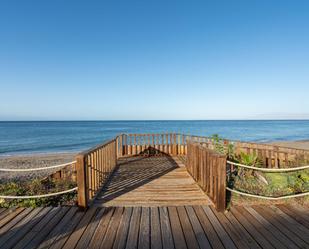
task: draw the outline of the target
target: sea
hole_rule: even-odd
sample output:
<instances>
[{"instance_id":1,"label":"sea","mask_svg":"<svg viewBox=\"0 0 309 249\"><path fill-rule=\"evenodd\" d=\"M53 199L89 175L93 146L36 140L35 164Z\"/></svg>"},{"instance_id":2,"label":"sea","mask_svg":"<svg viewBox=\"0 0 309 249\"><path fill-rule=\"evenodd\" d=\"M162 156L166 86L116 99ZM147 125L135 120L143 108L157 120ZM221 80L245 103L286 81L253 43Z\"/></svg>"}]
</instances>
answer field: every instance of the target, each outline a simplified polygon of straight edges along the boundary
<instances>
[{"instance_id":1,"label":"sea","mask_svg":"<svg viewBox=\"0 0 309 249\"><path fill-rule=\"evenodd\" d=\"M0 156L23 154L44 153L51 153L78 152L110 139L121 133L162 133L173 132L194 135L209 136L217 134L226 139L259 142L266 142L288 140L309 140L309 120L202 120L172 121L163 120L159 121L25 121L6 121L0 122Z\"/></svg>"}]
</instances>

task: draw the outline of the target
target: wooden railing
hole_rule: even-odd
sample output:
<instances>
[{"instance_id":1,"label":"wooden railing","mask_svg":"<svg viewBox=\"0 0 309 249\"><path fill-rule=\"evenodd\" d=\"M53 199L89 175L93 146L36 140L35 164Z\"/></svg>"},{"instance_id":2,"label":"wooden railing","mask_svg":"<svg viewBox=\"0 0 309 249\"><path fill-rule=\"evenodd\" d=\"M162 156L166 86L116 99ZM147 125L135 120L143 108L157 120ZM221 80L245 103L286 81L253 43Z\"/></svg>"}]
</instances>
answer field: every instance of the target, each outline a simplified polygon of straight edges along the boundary
<instances>
[{"instance_id":1,"label":"wooden railing","mask_svg":"<svg viewBox=\"0 0 309 249\"><path fill-rule=\"evenodd\" d=\"M299 166L306 160L309 160L309 151L307 150L298 149L279 146L269 144L265 144L253 143L236 141L232 143L234 143L236 151L236 154L240 154L241 151L246 153L251 154L255 153L263 162L263 166L269 168L285 168ZM226 145L227 144L233 141L226 141Z\"/></svg>"},{"instance_id":2,"label":"wooden railing","mask_svg":"<svg viewBox=\"0 0 309 249\"><path fill-rule=\"evenodd\" d=\"M189 172L202 188L210 197L214 202L220 211L224 206L221 200L225 198L225 188L226 164L224 163L225 157L216 153L213 139L208 137L195 136L176 133L167 133L165 134L122 134L113 139L108 142L81 153L77 157L76 162L78 194L78 200L79 206L84 207L89 206L117 165L117 159L121 157L141 155L156 155L165 154L173 156L182 155L187 155L187 168ZM240 154L241 151L248 153L256 153L263 161L264 167L273 168L284 168L288 167L299 166L300 162L305 160L309 160L309 151L264 144L251 143L236 141L223 140L224 146L233 143L236 154Z\"/></svg>"},{"instance_id":3,"label":"wooden railing","mask_svg":"<svg viewBox=\"0 0 309 249\"><path fill-rule=\"evenodd\" d=\"M161 134L123 134L119 136L119 143L118 147L119 149L118 155L121 156L146 155L148 154L143 152L147 151L150 148L152 152L163 153L171 155L187 155L187 146L186 144L188 139L203 142L209 141L210 139L206 137L197 137L183 134L175 133L163 133Z\"/></svg>"},{"instance_id":4,"label":"wooden railing","mask_svg":"<svg viewBox=\"0 0 309 249\"><path fill-rule=\"evenodd\" d=\"M108 179L110 175L116 167L117 163L117 138L116 138L105 143L97 146L81 153L77 157L77 162L76 166L77 170L78 202L78 206L85 208L89 206Z\"/></svg>"},{"instance_id":5,"label":"wooden railing","mask_svg":"<svg viewBox=\"0 0 309 249\"><path fill-rule=\"evenodd\" d=\"M75 182L77 181L76 163L77 162L72 162L72 163L63 168L60 169L53 173L48 176L50 179L54 179L69 180Z\"/></svg>"},{"instance_id":6,"label":"wooden railing","mask_svg":"<svg viewBox=\"0 0 309 249\"><path fill-rule=\"evenodd\" d=\"M188 171L201 188L209 197L213 202L215 206L218 211L224 211L226 207L226 156L219 154L216 152L207 148L205 143L204 145L200 143L188 142L188 151L187 156L186 167Z\"/></svg>"}]
</instances>

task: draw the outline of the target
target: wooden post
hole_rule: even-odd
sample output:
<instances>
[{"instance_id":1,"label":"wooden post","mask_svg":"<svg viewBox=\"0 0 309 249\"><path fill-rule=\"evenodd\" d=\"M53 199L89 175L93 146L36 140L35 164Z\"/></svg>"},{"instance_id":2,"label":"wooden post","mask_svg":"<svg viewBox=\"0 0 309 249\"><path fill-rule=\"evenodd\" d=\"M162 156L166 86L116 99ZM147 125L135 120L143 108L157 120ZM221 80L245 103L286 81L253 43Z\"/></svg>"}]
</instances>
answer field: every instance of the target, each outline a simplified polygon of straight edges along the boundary
<instances>
[{"instance_id":1,"label":"wooden post","mask_svg":"<svg viewBox=\"0 0 309 249\"><path fill-rule=\"evenodd\" d=\"M88 201L87 184L86 167L85 163L85 159L84 155L78 155L76 158L77 164L76 162L77 177L78 197L78 206L82 208L87 208L88 206Z\"/></svg>"}]
</instances>

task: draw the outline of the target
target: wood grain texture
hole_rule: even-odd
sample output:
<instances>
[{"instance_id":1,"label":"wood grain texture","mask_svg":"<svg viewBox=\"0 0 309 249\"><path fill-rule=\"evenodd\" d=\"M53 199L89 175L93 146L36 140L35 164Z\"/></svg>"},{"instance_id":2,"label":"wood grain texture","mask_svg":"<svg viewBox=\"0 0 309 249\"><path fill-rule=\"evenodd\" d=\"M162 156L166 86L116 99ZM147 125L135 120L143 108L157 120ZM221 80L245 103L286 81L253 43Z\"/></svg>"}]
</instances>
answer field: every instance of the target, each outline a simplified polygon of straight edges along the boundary
<instances>
[{"instance_id":1,"label":"wood grain texture","mask_svg":"<svg viewBox=\"0 0 309 249\"><path fill-rule=\"evenodd\" d=\"M0 248L92 248L135 248L139 249L186 248L302 248L309 248L309 227L305 224L298 223L296 219L305 215L309 211L304 207L298 209L297 213L288 216L287 211L296 209L285 204L284 211L277 206L232 207L231 212L224 214L216 211L213 207L205 206L155 207L141 207L93 208L83 211L78 210L73 207L44 208L29 210L25 212L14 212L14 218L8 211L4 217L11 217L4 220L3 225L6 229L2 230L1 239L6 242Z\"/></svg>"},{"instance_id":2,"label":"wood grain texture","mask_svg":"<svg viewBox=\"0 0 309 249\"><path fill-rule=\"evenodd\" d=\"M163 156L158 157L131 157L119 160L119 165L107 184L94 202L94 206L142 206L146 207L157 206L171 206L194 205L207 205L211 204L207 196L199 187L188 173L182 162L177 157Z\"/></svg>"}]
</instances>

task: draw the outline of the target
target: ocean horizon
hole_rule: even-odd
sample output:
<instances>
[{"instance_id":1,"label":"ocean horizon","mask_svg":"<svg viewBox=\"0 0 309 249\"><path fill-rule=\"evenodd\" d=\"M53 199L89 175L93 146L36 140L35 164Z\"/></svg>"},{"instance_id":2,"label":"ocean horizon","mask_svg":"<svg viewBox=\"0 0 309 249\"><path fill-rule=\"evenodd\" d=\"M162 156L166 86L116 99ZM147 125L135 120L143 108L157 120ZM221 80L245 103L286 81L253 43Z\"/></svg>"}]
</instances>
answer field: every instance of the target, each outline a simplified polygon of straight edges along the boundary
<instances>
[{"instance_id":1,"label":"ocean horizon","mask_svg":"<svg viewBox=\"0 0 309 249\"><path fill-rule=\"evenodd\" d=\"M163 133L172 132L204 136L210 136L214 134L218 134L222 137L227 139L254 142L288 141L301 140L309 140L309 120L128 120L102 121L91 120L87 121L0 121L0 156L41 153L56 153L77 152L88 148L112 138L121 133Z\"/></svg>"}]
</instances>

